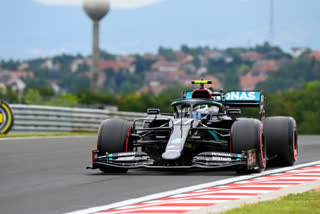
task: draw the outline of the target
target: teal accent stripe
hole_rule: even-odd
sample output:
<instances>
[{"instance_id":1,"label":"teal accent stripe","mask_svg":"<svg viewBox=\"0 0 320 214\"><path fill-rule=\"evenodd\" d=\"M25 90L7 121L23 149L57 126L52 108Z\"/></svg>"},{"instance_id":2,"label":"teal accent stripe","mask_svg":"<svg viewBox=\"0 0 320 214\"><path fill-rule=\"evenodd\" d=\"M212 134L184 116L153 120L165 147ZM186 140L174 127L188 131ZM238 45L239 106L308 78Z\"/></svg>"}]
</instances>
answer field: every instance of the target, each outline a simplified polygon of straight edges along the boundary
<instances>
[{"instance_id":1,"label":"teal accent stripe","mask_svg":"<svg viewBox=\"0 0 320 214\"><path fill-rule=\"evenodd\" d=\"M108 156L109 158L108 159L109 161L107 162L112 163L113 157L112 159L112 154L109 154Z\"/></svg>"},{"instance_id":2,"label":"teal accent stripe","mask_svg":"<svg viewBox=\"0 0 320 214\"><path fill-rule=\"evenodd\" d=\"M209 130L209 133L216 139L214 140L219 140L219 138L216 134L216 133L211 130Z\"/></svg>"}]
</instances>

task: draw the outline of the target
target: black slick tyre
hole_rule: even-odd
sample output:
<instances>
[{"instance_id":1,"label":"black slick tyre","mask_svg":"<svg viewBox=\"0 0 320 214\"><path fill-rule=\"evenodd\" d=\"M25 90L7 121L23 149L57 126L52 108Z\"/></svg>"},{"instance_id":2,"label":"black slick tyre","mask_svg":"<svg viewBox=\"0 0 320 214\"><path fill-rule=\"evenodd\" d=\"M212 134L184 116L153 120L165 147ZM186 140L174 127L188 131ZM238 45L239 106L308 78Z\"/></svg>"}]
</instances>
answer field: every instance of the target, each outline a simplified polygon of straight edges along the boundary
<instances>
[{"instance_id":1,"label":"black slick tyre","mask_svg":"<svg viewBox=\"0 0 320 214\"><path fill-rule=\"evenodd\" d=\"M275 163L279 163L281 167L282 166L290 166L294 165L298 158L298 141L296 127L296 123L294 119L290 117L268 117L263 120L265 137L268 148L268 157L275 158Z\"/></svg>"},{"instance_id":2,"label":"black slick tyre","mask_svg":"<svg viewBox=\"0 0 320 214\"><path fill-rule=\"evenodd\" d=\"M231 130L231 149L233 153L241 154L241 153L252 149L256 149L256 161L257 165L254 169L249 171L246 167L242 166L236 169L238 173L252 172L250 171L257 172L262 172L266 167L266 162L267 158L266 153L267 148L264 140L263 131L263 125L259 120L255 119L246 119L244 120L240 120L233 123Z\"/></svg>"},{"instance_id":3,"label":"black slick tyre","mask_svg":"<svg viewBox=\"0 0 320 214\"><path fill-rule=\"evenodd\" d=\"M101 123L98 135L97 147L99 152L98 153L99 156L106 155L106 153L114 153L132 151L132 145L129 145L130 143L127 138L131 129L131 124L127 121L119 119L107 119ZM126 173L128 169L116 168L102 165L98 167L102 172L107 173Z\"/></svg>"}]
</instances>

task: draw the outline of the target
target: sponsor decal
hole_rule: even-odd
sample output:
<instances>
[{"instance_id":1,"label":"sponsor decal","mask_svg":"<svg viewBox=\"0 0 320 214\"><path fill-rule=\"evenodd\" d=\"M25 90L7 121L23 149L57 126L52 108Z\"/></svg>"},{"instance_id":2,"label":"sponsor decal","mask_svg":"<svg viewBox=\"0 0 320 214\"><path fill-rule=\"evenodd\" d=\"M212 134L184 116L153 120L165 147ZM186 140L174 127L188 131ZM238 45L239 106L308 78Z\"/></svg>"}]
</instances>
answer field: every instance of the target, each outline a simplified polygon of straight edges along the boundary
<instances>
[{"instance_id":1,"label":"sponsor decal","mask_svg":"<svg viewBox=\"0 0 320 214\"><path fill-rule=\"evenodd\" d=\"M179 149L182 148L178 145L172 145L167 147L168 149L173 148Z\"/></svg>"},{"instance_id":2,"label":"sponsor decal","mask_svg":"<svg viewBox=\"0 0 320 214\"><path fill-rule=\"evenodd\" d=\"M117 158L117 160L126 161L130 160L134 160L135 157L134 156L130 156L128 157L121 157Z\"/></svg>"},{"instance_id":3,"label":"sponsor decal","mask_svg":"<svg viewBox=\"0 0 320 214\"><path fill-rule=\"evenodd\" d=\"M8 104L4 101L0 100L0 134L5 134L9 132L13 124L13 120L14 120L12 111Z\"/></svg>"},{"instance_id":4,"label":"sponsor decal","mask_svg":"<svg viewBox=\"0 0 320 214\"><path fill-rule=\"evenodd\" d=\"M228 91L225 95L224 93L225 101L255 101L259 102L260 101L260 97L261 93L256 91L233 91L229 92ZM215 100L217 101L221 101L221 99L220 97L216 97Z\"/></svg>"},{"instance_id":5,"label":"sponsor decal","mask_svg":"<svg viewBox=\"0 0 320 214\"><path fill-rule=\"evenodd\" d=\"M212 160L215 161L232 161L231 158L223 157L212 157Z\"/></svg>"},{"instance_id":6,"label":"sponsor decal","mask_svg":"<svg viewBox=\"0 0 320 214\"><path fill-rule=\"evenodd\" d=\"M248 168L253 167L257 166L256 165L256 149L251 149L253 150L249 150L247 154L247 164Z\"/></svg>"},{"instance_id":7,"label":"sponsor decal","mask_svg":"<svg viewBox=\"0 0 320 214\"><path fill-rule=\"evenodd\" d=\"M129 152L125 153L118 153L117 156L133 156L137 153L133 152Z\"/></svg>"},{"instance_id":8,"label":"sponsor decal","mask_svg":"<svg viewBox=\"0 0 320 214\"><path fill-rule=\"evenodd\" d=\"M169 143L176 144L180 144L180 143L182 140L182 138L177 138L173 140Z\"/></svg>"},{"instance_id":9,"label":"sponsor decal","mask_svg":"<svg viewBox=\"0 0 320 214\"><path fill-rule=\"evenodd\" d=\"M226 157L230 157L233 155L226 153L212 153L213 156L221 156Z\"/></svg>"},{"instance_id":10,"label":"sponsor decal","mask_svg":"<svg viewBox=\"0 0 320 214\"><path fill-rule=\"evenodd\" d=\"M232 91L234 92L229 92L224 95L226 101L259 101L260 99L260 92L256 92L238 91Z\"/></svg>"},{"instance_id":11,"label":"sponsor decal","mask_svg":"<svg viewBox=\"0 0 320 214\"><path fill-rule=\"evenodd\" d=\"M157 139L165 139L167 137L165 136L156 136Z\"/></svg>"}]
</instances>

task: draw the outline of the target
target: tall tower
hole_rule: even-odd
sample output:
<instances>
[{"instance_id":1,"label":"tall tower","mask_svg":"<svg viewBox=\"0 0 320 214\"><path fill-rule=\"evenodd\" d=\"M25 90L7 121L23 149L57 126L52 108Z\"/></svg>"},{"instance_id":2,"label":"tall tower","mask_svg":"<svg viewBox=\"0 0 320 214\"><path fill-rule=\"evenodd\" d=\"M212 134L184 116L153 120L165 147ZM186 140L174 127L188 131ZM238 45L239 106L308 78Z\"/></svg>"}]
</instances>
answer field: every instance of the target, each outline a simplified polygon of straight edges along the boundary
<instances>
[{"instance_id":1,"label":"tall tower","mask_svg":"<svg viewBox=\"0 0 320 214\"><path fill-rule=\"evenodd\" d=\"M95 91L99 90L98 89L97 82L98 82L99 74L99 52L100 54L99 45L99 21L105 16L106 16L110 9L110 5L109 0L83 0L83 8L86 13L91 19L93 22L93 36L92 57L91 78L91 88Z\"/></svg>"},{"instance_id":2,"label":"tall tower","mask_svg":"<svg viewBox=\"0 0 320 214\"><path fill-rule=\"evenodd\" d=\"M270 0L270 15L269 30L269 41L270 45L272 45L274 41L273 42L274 38L274 0Z\"/></svg>"}]
</instances>

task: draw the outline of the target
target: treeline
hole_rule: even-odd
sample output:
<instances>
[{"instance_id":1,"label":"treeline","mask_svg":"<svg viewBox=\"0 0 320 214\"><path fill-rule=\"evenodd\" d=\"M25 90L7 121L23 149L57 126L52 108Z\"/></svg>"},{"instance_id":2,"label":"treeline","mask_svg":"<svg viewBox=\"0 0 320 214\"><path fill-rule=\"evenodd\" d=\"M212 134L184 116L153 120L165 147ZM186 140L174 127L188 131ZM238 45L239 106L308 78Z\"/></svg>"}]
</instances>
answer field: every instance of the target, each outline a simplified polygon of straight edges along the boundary
<instances>
[{"instance_id":1,"label":"treeline","mask_svg":"<svg viewBox=\"0 0 320 214\"><path fill-rule=\"evenodd\" d=\"M201 78L207 75L214 75L222 84L224 89L233 89L240 88L240 77L252 71L254 64L259 61L272 60L283 65L278 72L271 74L267 81L257 86L268 91L277 91L290 89L300 85L301 82L307 82L319 79L319 66L320 62L303 57L297 60L292 57L278 47L265 43L249 48L233 48L219 49L206 46L191 47L184 44L177 50L171 48L159 47L158 52L150 55L134 54L130 55L134 60L130 66L130 68L124 67L114 70L112 66L101 71L106 77L104 83L100 85L100 92L106 92L107 91L118 94L135 92L143 88L149 84L144 79L146 74L152 70L152 65L156 62L163 58L169 61L179 62L179 55L184 54L192 56L192 60L185 64L181 65L179 69L184 71L188 74L192 74L197 75ZM90 59L89 56L63 54L48 58L38 58L30 60L21 61L17 60L0 60L0 69L15 70L22 69L35 74L20 78L25 84L27 89L37 88L49 85L60 92L75 93L78 89L90 87L90 81L89 74L90 68L89 64ZM102 60L116 60L119 56L102 50L100 55ZM259 59L252 59L240 57L243 55L251 52L261 55ZM289 62L283 62L284 59ZM163 81L162 84L168 84ZM298 78L299 82L295 82Z\"/></svg>"},{"instance_id":2,"label":"treeline","mask_svg":"<svg viewBox=\"0 0 320 214\"><path fill-rule=\"evenodd\" d=\"M297 123L298 132L302 134L320 134L320 95L320 81L316 81L305 84L301 89L297 90L293 90L279 93L267 94L266 107L267 116L289 116L294 117Z\"/></svg>"},{"instance_id":3,"label":"treeline","mask_svg":"<svg viewBox=\"0 0 320 214\"><path fill-rule=\"evenodd\" d=\"M164 112L171 112L170 104L172 101L182 96L182 91L187 89L181 85L177 84L169 87L170 88L165 89L158 95L154 95L151 93L144 93L138 94L133 92L131 93L119 95L111 92L97 92L87 89L78 90L74 93L64 93L56 95L52 89L44 87L38 87L29 89L20 95L9 87L4 94L0 89L0 98L5 100L9 103L14 104L19 103L23 104L36 105L62 106L67 107L75 107L102 108L105 106L117 106L120 111L145 112L147 108L160 108Z\"/></svg>"},{"instance_id":4,"label":"treeline","mask_svg":"<svg viewBox=\"0 0 320 214\"><path fill-rule=\"evenodd\" d=\"M274 72L269 75L266 81L261 83L257 84L256 88L262 89L269 92L283 91L289 89L295 88L295 89L299 88L304 84L316 80L320 80L320 61L313 58L302 56L292 62L283 64L280 68L278 72Z\"/></svg>"},{"instance_id":5,"label":"treeline","mask_svg":"<svg viewBox=\"0 0 320 214\"><path fill-rule=\"evenodd\" d=\"M168 88L156 96L149 93L144 93L140 94L132 93L124 95L116 95L112 93L97 93L87 90L78 91L74 94L62 94L57 96L48 89L44 88L30 89L25 94L20 97L20 101L26 104L49 105L55 106L84 107L97 107L96 103L101 106L108 105L118 106L120 111L145 112L147 108L159 108L163 112L171 112L172 110L170 105L173 100L181 97L182 93L187 88L177 85ZM303 85L301 89L292 90L283 92L273 93L266 94L266 116L290 116L295 118L297 123L298 131L301 134L320 134L320 81L315 81ZM14 93L8 93L4 95L0 93L0 97L10 103L18 103L19 97ZM258 109L248 112L253 116L257 115Z\"/></svg>"}]
</instances>

